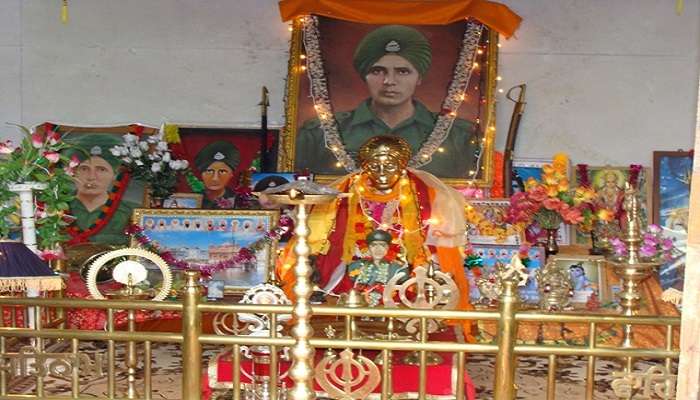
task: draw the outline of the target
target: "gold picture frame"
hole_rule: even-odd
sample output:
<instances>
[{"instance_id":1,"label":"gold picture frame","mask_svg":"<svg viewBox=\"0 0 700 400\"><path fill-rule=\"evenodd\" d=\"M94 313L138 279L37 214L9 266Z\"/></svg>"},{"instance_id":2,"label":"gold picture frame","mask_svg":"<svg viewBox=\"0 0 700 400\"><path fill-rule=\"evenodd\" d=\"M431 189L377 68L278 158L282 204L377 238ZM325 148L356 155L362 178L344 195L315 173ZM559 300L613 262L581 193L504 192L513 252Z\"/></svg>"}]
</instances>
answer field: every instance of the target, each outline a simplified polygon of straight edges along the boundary
<instances>
[{"instance_id":1,"label":"gold picture frame","mask_svg":"<svg viewBox=\"0 0 700 400\"><path fill-rule=\"evenodd\" d=\"M274 240L265 239L265 234L275 227L280 215L278 210L207 210L185 209L150 209L140 208L133 211L132 222L141 228L143 233L150 241L157 242L161 251L169 251L174 258L187 263L190 268L199 269L204 265L230 261L242 248L262 246L255 251L255 263L236 266L211 273L211 279L225 281L225 293L240 293L251 287L266 281L271 268L274 268L277 244ZM132 238L132 247L143 247L136 238Z\"/></svg>"},{"instance_id":2,"label":"gold picture frame","mask_svg":"<svg viewBox=\"0 0 700 400\"><path fill-rule=\"evenodd\" d=\"M203 194L193 193L187 193L177 192L179 193L174 193L167 198L163 200L163 208L170 209L200 209L202 206L203 198Z\"/></svg>"},{"instance_id":3,"label":"gold picture frame","mask_svg":"<svg viewBox=\"0 0 700 400\"><path fill-rule=\"evenodd\" d=\"M486 67L481 69L487 73L480 95L485 101L485 107L479 111L479 128L483 135L481 139L483 144L480 164L476 168L477 176L473 178L438 177L448 184L455 186L475 185L481 187L490 187L493 179L493 157L496 129L495 106L495 100L498 54L498 33L484 26L487 52L485 56ZM277 167L279 171L294 171L297 151L296 144L296 138L299 126L303 121L298 117L300 109L301 82L305 80L306 69L302 50L303 44L302 19L298 18L293 21L288 66L288 74L285 92L286 103L285 108L285 125L280 134L280 142ZM321 183L328 183L336 179L338 175L321 174L316 171L309 171L316 173L315 180ZM302 101L308 102L307 98Z\"/></svg>"},{"instance_id":4,"label":"gold picture frame","mask_svg":"<svg viewBox=\"0 0 700 400\"><path fill-rule=\"evenodd\" d=\"M568 268L572 281L572 285L573 295L571 299L571 304L580 307L585 306L591 294L596 293L601 304L610 302L613 298L613 293L607 278L607 272L605 267L606 261L603 256L587 256L577 255L560 254L549 257L547 263L551 262L561 268Z\"/></svg>"}]
</instances>

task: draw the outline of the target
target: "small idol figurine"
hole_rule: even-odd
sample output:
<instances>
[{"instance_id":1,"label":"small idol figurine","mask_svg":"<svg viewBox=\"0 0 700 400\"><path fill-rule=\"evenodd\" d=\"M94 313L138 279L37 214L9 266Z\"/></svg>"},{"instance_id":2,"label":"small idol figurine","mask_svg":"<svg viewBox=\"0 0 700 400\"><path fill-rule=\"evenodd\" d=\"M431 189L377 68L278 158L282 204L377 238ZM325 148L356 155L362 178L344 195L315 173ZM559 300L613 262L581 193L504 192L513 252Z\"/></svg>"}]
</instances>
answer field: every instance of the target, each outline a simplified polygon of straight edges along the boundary
<instances>
[{"instance_id":1,"label":"small idol figurine","mask_svg":"<svg viewBox=\"0 0 700 400\"><path fill-rule=\"evenodd\" d=\"M349 277L353 283L353 287L357 289L364 295L369 307L373 307L381 304L384 288L388 281L397 274L401 272L407 273L407 267L397 262L391 261L386 258L392 238L390 234L386 231L377 229L367 235L366 240L369 250L370 258L358 260L351 263L347 266L347 272Z\"/></svg>"}]
</instances>

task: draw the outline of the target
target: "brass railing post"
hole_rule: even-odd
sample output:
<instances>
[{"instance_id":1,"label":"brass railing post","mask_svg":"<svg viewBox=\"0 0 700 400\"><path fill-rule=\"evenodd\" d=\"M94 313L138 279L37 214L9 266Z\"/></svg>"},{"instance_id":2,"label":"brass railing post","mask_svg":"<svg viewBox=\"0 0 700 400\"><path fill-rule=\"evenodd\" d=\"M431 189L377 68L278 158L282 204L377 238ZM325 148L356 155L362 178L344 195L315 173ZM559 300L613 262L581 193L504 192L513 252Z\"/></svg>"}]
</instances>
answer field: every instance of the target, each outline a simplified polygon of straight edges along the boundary
<instances>
[{"instance_id":1,"label":"brass railing post","mask_svg":"<svg viewBox=\"0 0 700 400\"><path fill-rule=\"evenodd\" d=\"M514 347L517 336L517 323L515 319L518 303L518 296L516 292L516 282L508 279L503 279L503 292L500 298L500 318L498 324L498 336L497 340L498 348L498 352L496 357L494 389L494 394L495 400L511 400L515 399L515 375L516 367L515 362Z\"/></svg>"},{"instance_id":2,"label":"brass railing post","mask_svg":"<svg viewBox=\"0 0 700 400\"><path fill-rule=\"evenodd\" d=\"M183 291L183 301L182 324L183 343L182 350L183 363L182 386L182 398L190 400L200 400L201 396L202 352L202 348L199 338L201 334L201 315L198 309L198 305L200 300L200 289L198 283L199 275L199 271L185 271L185 285Z\"/></svg>"}]
</instances>

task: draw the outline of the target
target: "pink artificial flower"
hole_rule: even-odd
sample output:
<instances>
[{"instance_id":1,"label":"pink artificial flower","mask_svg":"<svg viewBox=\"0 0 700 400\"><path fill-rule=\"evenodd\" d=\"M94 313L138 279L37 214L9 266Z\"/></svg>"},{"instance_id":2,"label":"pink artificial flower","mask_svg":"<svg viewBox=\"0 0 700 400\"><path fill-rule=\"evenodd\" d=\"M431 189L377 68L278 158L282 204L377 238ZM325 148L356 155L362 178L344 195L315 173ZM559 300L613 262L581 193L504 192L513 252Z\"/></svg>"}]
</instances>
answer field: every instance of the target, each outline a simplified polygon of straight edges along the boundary
<instances>
[{"instance_id":1,"label":"pink artificial flower","mask_svg":"<svg viewBox=\"0 0 700 400\"><path fill-rule=\"evenodd\" d=\"M547 198L542 202L545 209L556 211L561 210L563 203L560 199L556 198Z\"/></svg>"},{"instance_id":2,"label":"pink artificial flower","mask_svg":"<svg viewBox=\"0 0 700 400\"><path fill-rule=\"evenodd\" d=\"M521 244L519 248L518 253L520 258L529 258L529 253L531 248L531 244L527 242Z\"/></svg>"},{"instance_id":3,"label":"pink artificial flower","mask_svg":"<svg viewBox=\"0 0 700 400\"><path fill-rule=\"evenodd\" d=\"M80 161L77 155L73 154L69 162L69 166L70 168L74 168L78 166L80 163Z\"/></svg>"},{"instance_id":4,"label":"pink artificial flower","mask_svg":"<svg viewBox=\"0 0 700 400\"><path fill-rule=\"evenodd\" d=\"M548 198L547 193L545 188L541 186L538 186L533 189L527 193L528 198L534 201L539 203L544 201Z\"/></svg>"},{"instance_id":5,"label":"pink artificial flower","mask_svg":"<svg viewBox=\"0 0 700 400\"><path fill-rule=\"evenodd\" d=\"M46 152L42 155L52 164L58 162L60 158L60 155L56 152Z\"/></svg>"},{"instance_id":6,"label":"pink artificial flower","mask_svg":"<svg viewBox=\"0 0 700 400\"><path fill-rule=\"evenodd\" d=\"M47 261L62 259L66 259L65 255L62 248L60 247L55 248L57 249L47 249L40 252L39 256L40 256L42 260Z\"/></svg>"},{"instance_id":7,"label":"pink artificial flower","mask_svg":"<svg viewBox=\"0 0 700 400\"><path fill-rule=\"evenodd\" d=\"M59 143L60 139L60 135L56 132L52 130L48 130L50 131L47 131L47 135L48 143L51 145L55 145Z\"/></svg>"},{"instance_id":8,"label":"pink artificial flower","mask_svg":"<svg viewBox=\"0 0 700 400\"><path fill-rule=\"evenodd\" d=\"M6 140L3 144L3 142L0 142L0 154L9 154L13 152L15 150L11 147L13 146L11 141L10 140Z\"/></svg>"},{"instance_id":9,"label":"pink artificial flower","mask_svg":"<svg viewBox=\"0 0 700 400\"><path fill-rule=\"evenodd\" d=\"M565 222L569 224L577 224L583 221L584 218L580 210L576 208L568 208L562 212L562 217Z\"/></svg>"},{"instance_id":10,"label":"pink artificial flower","mask_svg":"<svg viewBox=\"0 0 700 400\"><path fill-rule=\"evenodd\" d=\"M662 241L662 249L667 252L671 250L674 246L673 240L669 238L667 238Z\"/></svg>"},{"instance_id":11,"label":"pink artificial flower","mask_svg":"<svg viewBox=\"0 0 700 400\"><path fill-rule=\"evenodd\" d=\"M627 250L626 246L622 240L616 237L610 240L610 243L613 247L615 254L620 255L625 255L627 254Z\"/></svg>"},{"instance_id":12,"label":"pink artificial flower","mask_svg":"<svg viewBox=\"0 0 700 400\"><path fill-rule=\"evenodd\" d=\"M655 256L657 251L655 246L651 246L647 244L644 244L640 249L639 251L641 256L644 257L653 257Z\"/></svg>"},{"instance_id":13,"label":"pink artificial flower","mask_svg":"<svg viewBox=\"0 0 700 400\"><path fill-rule=\"evenodd\" d=\"M33 147L38 149L39 148L43 147L43 138L40 134L35 132L31 136L31 140Z\"/></svg>"}]
</instances>

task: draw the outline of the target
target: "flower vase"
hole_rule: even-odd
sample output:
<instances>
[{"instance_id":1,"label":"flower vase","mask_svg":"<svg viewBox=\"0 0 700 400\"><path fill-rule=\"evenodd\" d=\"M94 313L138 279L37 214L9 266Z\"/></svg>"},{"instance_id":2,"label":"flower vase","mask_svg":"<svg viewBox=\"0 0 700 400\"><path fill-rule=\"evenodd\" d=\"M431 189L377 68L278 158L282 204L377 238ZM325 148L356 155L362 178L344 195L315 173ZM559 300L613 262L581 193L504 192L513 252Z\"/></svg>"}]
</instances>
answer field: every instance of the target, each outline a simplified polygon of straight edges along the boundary
<instances>
[{"instance_id":1,"label":"flower vase","mask_svg":"<svg viewBox=\"0 0 700 400\"><path fill-rule=\"evenodd\" d=\"M557 242L558 227L553 229L546 229L547 233L547 237L545 245L545 254L546 258L559 252L559 246Z\"/></svg>"},{"instance_id":2,"label":"flower vase","mask_svg":"<svg viewBox=\"0 0 700 400\"><path fill-rule=\"evenodd\" d=\"M24 183L15 183L8 186L9 190L17 194L20 200L20 212L22 231L22 241L26 246L36 253L38 249L37 247L35 221L34 197L33 190L43 190L47 188L48 184L37 182L28 182Z\"/></svg>"}]
</instances>

